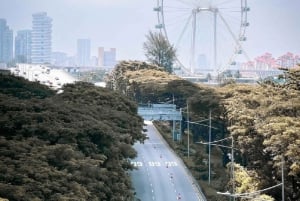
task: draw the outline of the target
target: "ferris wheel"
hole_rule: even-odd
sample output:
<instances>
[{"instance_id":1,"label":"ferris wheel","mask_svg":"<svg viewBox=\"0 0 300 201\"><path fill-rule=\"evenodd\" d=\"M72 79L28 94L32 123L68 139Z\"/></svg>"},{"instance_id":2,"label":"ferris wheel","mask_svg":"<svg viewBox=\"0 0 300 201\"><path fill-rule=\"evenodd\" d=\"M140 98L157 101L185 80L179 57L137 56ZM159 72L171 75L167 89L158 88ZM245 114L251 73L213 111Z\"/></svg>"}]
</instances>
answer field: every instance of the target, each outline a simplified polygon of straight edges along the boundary
<instances>
[{"instance_id":1,"label":"ferris wheel","mask_svg":"<svg viewBox=\"0 0 300 201\"><path fill-rule=\"evenodd\" d=\"M249 60L247 55L243 48L242 43L247 40L246 34L246 30L249 25L248 18L248 13L250 9L247 4L247 0L157 0L157 5L154 9L157 14L158 23L156 26L171 44L176 48L177 54L177 65L187 73L191 75L197 74L202 69L208 69L214 72L221 72L227 69L236 68L237 61L243 57Z\"/></svg>"}]
</instances>

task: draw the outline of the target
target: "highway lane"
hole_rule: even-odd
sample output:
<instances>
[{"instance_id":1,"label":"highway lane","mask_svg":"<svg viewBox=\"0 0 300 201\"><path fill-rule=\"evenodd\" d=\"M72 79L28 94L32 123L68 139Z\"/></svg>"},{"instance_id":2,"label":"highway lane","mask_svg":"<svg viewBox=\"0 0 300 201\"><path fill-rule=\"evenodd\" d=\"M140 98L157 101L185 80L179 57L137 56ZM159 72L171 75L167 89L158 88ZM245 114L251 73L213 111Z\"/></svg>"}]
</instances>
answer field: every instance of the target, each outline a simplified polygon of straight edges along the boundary
<instances>
[{"instance_id":1,"label":"highway lane","mask_svg":"<svg viewBox=\"0 0 300 201\"><path fill-rule=\"evenodd\" d=\"M132 160L132 164L139 169L131 171L131 176L134 188L136 193L136 197L143 201L174 201L178 200L185 201L202 201L206 200L202 193L199 190L193 179L188 172L184 164L168 146L151 122L146 122L145 130L147 129L146 133L149 138L144 144L136 143L134 146L138 153L138 157Z\"/></svg>"}]
</instances>

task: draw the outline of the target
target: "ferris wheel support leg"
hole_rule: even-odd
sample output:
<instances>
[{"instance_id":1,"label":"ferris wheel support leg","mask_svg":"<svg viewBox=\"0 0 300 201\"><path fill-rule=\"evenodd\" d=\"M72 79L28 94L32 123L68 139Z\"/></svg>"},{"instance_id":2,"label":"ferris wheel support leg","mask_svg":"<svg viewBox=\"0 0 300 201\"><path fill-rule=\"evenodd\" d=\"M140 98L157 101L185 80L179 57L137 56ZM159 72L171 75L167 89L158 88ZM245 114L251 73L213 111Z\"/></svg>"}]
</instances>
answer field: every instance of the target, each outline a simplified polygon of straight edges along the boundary
<instances>
[{"instance_id":1,"label":"ferris wheel support leg","mask_svg":"<svg viewBox=\"0 0 300 201\"><path fill-rule=\"evenodd\" d=\"M191 53L190 70L191 75L195 74L194 73L195 61L195 45L196 29L196 11L193 11L192 16L193 14L193 19L192 26L193 30L192 31Z\"/></svg>"},{"instance_id":2,"label":"ferris wheel support leg","mask_svg":"<svg viewBox=\"0 0 300 201\"><path fill-rule=\"evenodd\" d=\"M214 64L213 68L214 66L214 71L218 70L217 69L217 11L214 11Z\"/></svg>"}]
</instances>

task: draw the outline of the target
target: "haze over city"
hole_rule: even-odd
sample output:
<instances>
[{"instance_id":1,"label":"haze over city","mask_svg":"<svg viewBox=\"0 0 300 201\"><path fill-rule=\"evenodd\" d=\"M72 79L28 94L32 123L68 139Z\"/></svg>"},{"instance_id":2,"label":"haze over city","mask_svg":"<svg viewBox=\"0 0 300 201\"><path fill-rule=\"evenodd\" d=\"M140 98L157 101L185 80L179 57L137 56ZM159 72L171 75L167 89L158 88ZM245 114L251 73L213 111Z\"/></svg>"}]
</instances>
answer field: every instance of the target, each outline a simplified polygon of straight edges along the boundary
<instances>
[{"instance_id":1,"label":"haze over city","mask_svg":"<svg viewBox=\"0 0 300 201\"><path fill-rule=\"evenodd\" d=\"M89 38L91 41L91 47L92 55L96 55L97 47L102 46L108 48L113 47L117 49L117 60L144 60L143 44L145 37L149 30L154 30L157 23L156 13L152 10L157 4L155 0L124 0L120 1L102 0L55 0L47 1L25 0L1 0L0 14L0 18L5 18L9 27L14 31L14 37L19 29L32 29L32 14L38 12L47 12L47 15L53 19L52 36L52 51L58 51L65 52L69 55L76 55L76 40L79 38ZM247 41L244 45L244 48L252 59L268 51L276 57L289 52L296 54L300 54L300 28L299 23L300 15L299 11L300 7L300 1L296 0L291 0L287 1L281 0L249 0L248 4L251 10L248 17L250 25L247 31Z\"/></svg>"}]
</instances>

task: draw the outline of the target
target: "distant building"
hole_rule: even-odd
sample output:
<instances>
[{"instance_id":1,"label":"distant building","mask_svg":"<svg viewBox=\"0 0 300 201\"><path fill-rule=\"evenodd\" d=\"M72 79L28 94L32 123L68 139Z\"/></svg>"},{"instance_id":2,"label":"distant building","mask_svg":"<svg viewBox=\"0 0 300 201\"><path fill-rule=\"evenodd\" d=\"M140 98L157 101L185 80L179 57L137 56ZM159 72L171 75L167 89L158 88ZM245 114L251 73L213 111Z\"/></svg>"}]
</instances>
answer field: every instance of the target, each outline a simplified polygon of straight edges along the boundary
<instances>
[{"instance_id":1,"label":"distant building","mask_svg":"<svg viewBox=\"0 0 300 201\"><path fill-rule=\"evenodd\" d=\"M5 19L0 19L0 63L4 63L7 64L13 60L13 32L8 26Z\"/></svg>"},{"instance_id":2,"label":"distant building","mask_svg":"<svg viewBox=\"0 0 300 201\"><path fill-rule=\"evenodd\" d=\"M31 62L34 64L40 64L51 63L51 59L52 39L51 35L52 33L52 18L48 17L46 12L39 12L41 13L36 13L31 16L33 16L32 25L32 41L31 58Z\"/></svg>"},{"instance_id":3,"label":"distant building","mask_svg":"<svg viewBox=\"0 0 300 201\"><path fill-rule=\"evenodd\" d=\"M56 66L67 66L68 64L68 57L66 53L62 52L52 52L52 61L51 63Z\"/></svg>"},{"instance_id":4,"label":"distant building","mask_svg":"<svg viewBox=\"0 0 300 201\"><path fill-rule=\"evenodd\" d=\"M285 68L294 68L298 66L299 63L300 65L300 56L298 55L296 55L290 52L287 52L287 53L281 56L276 60L276 64L280 67Z\"/></svg>"},{"instance_id":5,"label":"distant building","mask_svg":"<svg viewBox=\"0 0 300 201\"><path fill-rule=\"evenodd\" d=\"M208 67L207 62L207 58L205 54L200 54L199 56L198 54L197 63L197 67L200 69L207 69Z\"/></svg>"},{"instance_id":6,"label":"distant building","mask_svg":"<svg viewBox=\"0 0 300 201\"><path fill-rule=\"evenodd\" d=\"M82 66L82 67L91 65L90 64L90 60L91 50L90 40L88 39L78 39L77 42L77 60L78 66Z\"/></svg>"},{"instance_id":7,"label":"distant building","mask_svg":"<svg viewBox=\"0 0 300 201\"><path fill-rule=\"evenodd\" d=\"M90 60L91 67L92 65L93 67L98 66L98 58L96 56L92 56Z\"/></svg>"},{"instance_id":8,"label":"distant building","mask_svg":"<svg viewBox=\"0 0 300 201\"><path fill-rule=\"evenodd\" d=\"M103 67L112 67L116 65L116 48L110 48L110 50L105 52L104 47L99 47L98 50L98 66Z\"/></svg>"},{"instance_id":9,"label":"distant building","mask_svg":"<svg viewBox=\"0 0 300 201\"><path fill-rule=\"evenodd\" d=\"M104 47L99 47L98 50L98 66L104 66Z\"/></svg>"},{"instance_id":10,"label":"distant building","mask_svg":"<svg viewBox=\"0 0 300 201\"><path fill-rule=\"evenodd\" d=\"M17 32L17 36L15 38L15 59L17 63L31 63L31 30L21 30Z\"/></svg>"}]
</instances>

